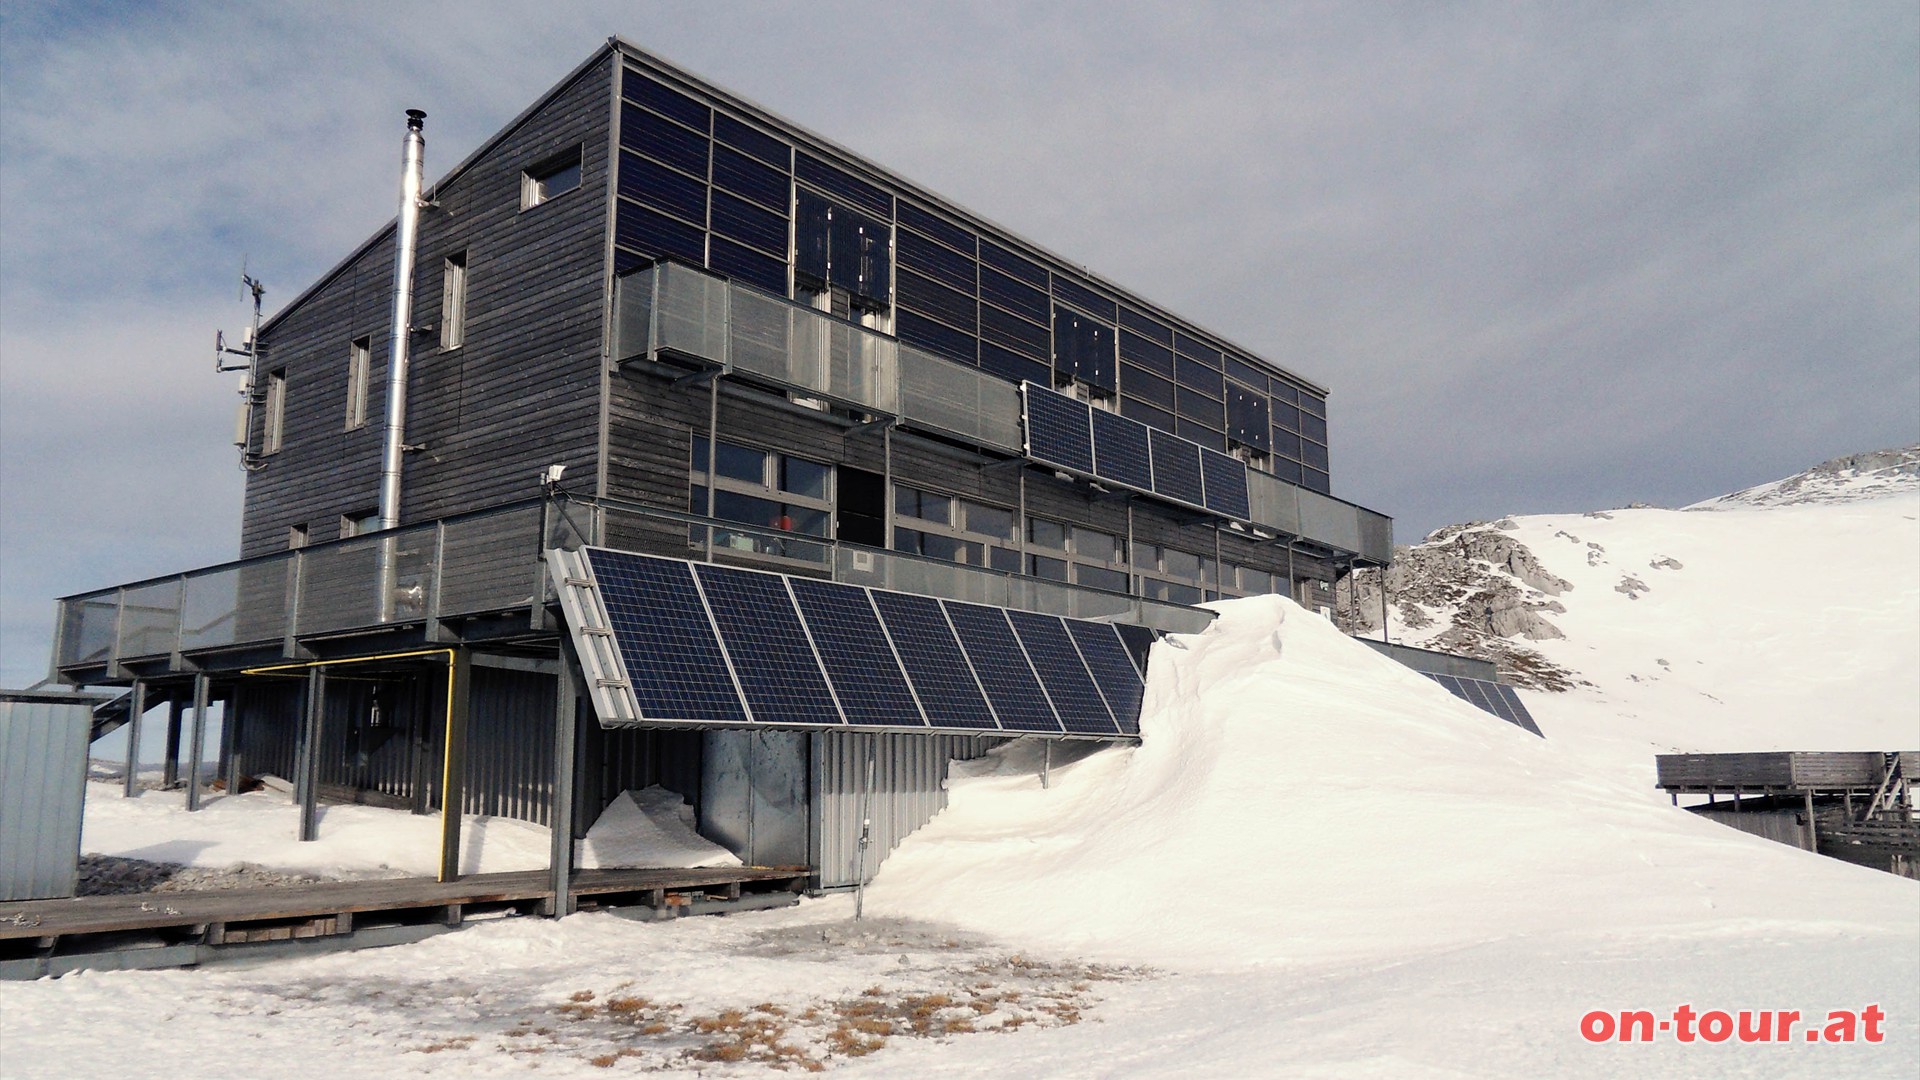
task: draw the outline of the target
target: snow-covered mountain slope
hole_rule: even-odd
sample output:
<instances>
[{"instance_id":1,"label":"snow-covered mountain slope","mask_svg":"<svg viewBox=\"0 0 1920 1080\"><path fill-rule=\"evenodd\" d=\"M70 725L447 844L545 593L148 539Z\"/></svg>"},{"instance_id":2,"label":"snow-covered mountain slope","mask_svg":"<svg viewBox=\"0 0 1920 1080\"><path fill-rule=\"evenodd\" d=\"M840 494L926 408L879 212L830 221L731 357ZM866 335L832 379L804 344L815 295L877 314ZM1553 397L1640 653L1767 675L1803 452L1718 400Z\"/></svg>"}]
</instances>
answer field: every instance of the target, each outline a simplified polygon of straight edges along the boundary
<instances>
[{"instance_id":1,"label":"snow-covered mountain slope","mask_svg":"<svg viewBox=\"0 0 1920 1080\"><path fill-rule=\"evenodd\" d=\"M1444 528L1402 554L1388 574L1389 632L1392 641L1497 657L1516 682L1561 692L1529 695L1526 700L1550 739L1572 743L1650 777L1652 752L1805 749L1899 749L1920 746L1920 452L1919 448L1839 459L1793 477L1677 511L1647 508L1522 517ZM1355 633L1378 635L1380 606L1377 575L1343 598L1342 618Z\"/></svg>"}]
</instances>

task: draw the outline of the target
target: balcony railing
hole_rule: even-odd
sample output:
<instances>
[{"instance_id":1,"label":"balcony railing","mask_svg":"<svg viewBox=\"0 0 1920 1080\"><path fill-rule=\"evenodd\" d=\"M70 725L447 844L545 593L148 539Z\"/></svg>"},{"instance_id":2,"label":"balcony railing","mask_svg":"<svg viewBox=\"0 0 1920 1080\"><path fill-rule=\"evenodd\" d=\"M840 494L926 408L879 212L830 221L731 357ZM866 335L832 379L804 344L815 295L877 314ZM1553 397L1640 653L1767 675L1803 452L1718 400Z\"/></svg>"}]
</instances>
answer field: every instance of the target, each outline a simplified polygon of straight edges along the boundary
<instances>
[{"instance_id":1,"label":"balcony railing","mask_svg":"<svg viewBox=\"0 0 1920 1080\"><path fill-rule=\"evenodd\" d=\"M572 499L558 503L534 501L66 597L60 601L53 663L57 671L106 667L111 679L121 664L162 662L177 670L186 654L208 655L227 650L279 647L290 653L301 638L422 624L541 606L551 597L540 554L545 548L585 543L697 559L710 550L713 560L825 577L840 581L1083 618L1127 621L1175 632L1196 632L1212 621L1211 611L1073 585L611 500Z\"/></svg>"},{"instance_id":2,"label":"balcony railing","mask_svg":"<svg viewBox=\"0 0 1920 1080\"><path fill-rule=\"evenodd\" d=\"M623 276L616 281L615 338L619 362L670 355L767 382L809 396L815 396L1017 457L1023 452L1018 387L993 375L913 347L884 334L688 266L665 262ZM1359 506L1291 484L1258 469L1248 469L1252 524L1377 564L1391 560L1391 519Z\"/></svg>"}]
</instances>

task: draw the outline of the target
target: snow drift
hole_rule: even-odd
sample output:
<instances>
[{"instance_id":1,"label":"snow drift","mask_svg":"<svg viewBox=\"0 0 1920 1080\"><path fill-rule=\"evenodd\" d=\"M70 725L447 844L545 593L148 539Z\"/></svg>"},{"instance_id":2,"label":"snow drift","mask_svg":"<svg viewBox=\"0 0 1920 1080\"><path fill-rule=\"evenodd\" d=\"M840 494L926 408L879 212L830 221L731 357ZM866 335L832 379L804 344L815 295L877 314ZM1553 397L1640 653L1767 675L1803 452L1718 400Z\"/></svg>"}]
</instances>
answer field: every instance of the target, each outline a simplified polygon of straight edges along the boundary
<instances>
[{"instance_id":1,"label":"snow drift","mask_svg":"<svg viewBox=\"0 0 1920 1080\"><path fill-rule=\"evenodd\" d=\"M870 890L874 910L945 920L1071 953L1194 968L1395 957L1511 937L1609 926L1709 928L1715 934L1836 911L1862 924L1916 931L1916 884L1745 836L1671 808L1571 752L1462 704L1430 681L1380 657L1284 598L1265 597L1219 603L1220 618L1206 632L1156 644L1138 748L1102 751L1061 770L1043 790L1025 750L1017 745L956 772L949 809L894 853Z\"/></svg>"}]
</instances>

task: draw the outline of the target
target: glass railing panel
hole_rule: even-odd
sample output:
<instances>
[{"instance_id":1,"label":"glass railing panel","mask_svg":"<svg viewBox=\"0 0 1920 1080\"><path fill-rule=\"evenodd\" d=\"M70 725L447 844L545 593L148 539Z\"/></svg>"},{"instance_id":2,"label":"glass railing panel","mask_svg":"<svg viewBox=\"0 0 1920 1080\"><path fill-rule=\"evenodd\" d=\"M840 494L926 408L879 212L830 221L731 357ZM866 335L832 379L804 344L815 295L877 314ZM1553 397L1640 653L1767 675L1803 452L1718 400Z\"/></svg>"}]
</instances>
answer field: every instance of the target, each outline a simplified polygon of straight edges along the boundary
<instances>
[{"instance_id":1,"label":"glass railing panel","mask_svg":"<svg viewBox=\"0 0 1920 1080\"><path fill-rule=\"evenodd\" d=\"M483 516L449 521L444 525L443 556L439 580L439 614L443 617L530 607L535 601L534 590L539 581L540 553L536 548L540 531L541 507L529 506ZM589 529L592 507L583 503L563 504L580 529ZM434 542L430 529L422 543L429 546ZM555 513L554 521L564 521Z\"/></svg>"},{"instance_id":2,"label":"glass railing panel","mask_svg":"<svg viewBox=\"0 0 1920 1080\"><path fill-rule=\"evenodd\" d=\"M117 652L119 657L155 656L171 653L176 646L180 615L180 582L177 578L125 590Z\"/></svg>"},{"instance_id":3,"label":"glass railing panel","mask_svg":"<svg viewBox=\"0 0 1920 1080\"><path fill-rule=\"evenodd\" d=\"M244 564L236 568L237 611L233 635L236 642L250 642L283 639L289 632L292 577L299 558L297 552L271 559Z\"/></svg>"},{"instance_id":4,"label":"glass railing panel","mask_svg":"<svg viewBox=\"0 0 1920 1080\"><path fill-rule=\"evenodd\" d=\"M116 630L119 604L119 590L110 590L103 592L62 602L59 666L105 662L111 658Z\"/></svg>"},{"instance_id":5,"label":"glass railing panel","mask_svg":"<svg viewBox=\"0 0 1920 1080\"><path fill-rule=\"evenodd\" d=\"M184 650L231 645L238 641L238 618L240 607L240 568L230 567L187 574L185 581L185 593L181 613L180 647ZM275 607L281 607L285 601L282 590Z\"/></svg>"},{"instance_id":6,"label":"glass railing panel","mask_svg":"<svg viewBox=\"0 0 1920 1080\"><path fill-rule=\"evenodd\" d=\"M1269 474L1253 469L1248 469L1250 516L1256 524L1276 529L1287 535L1298 535L1300 531L1300 515L1297 497L1299 489Z\"/></svg>"},{"instance_id":7,"label":"glass railing panel","mask_svg":"<svg viewBox=\"0 0 1920 1080\"><path fill-rule=\"evenodd\" d=\"M1347 552L1359 552L1362 548L1357 507L1309 490L1298 489L1300 512L1300 525L1299 534L1310 540Z\"/></svg>"},{"instance_id":8,"label":"glass railing panel","mask_svg":"<svg viewBox=\"0 0 1920 1080\"><path fill-rule=\"evenodd\" d=\"M1393 551L1392 518L1361 508L1356 508L1360 533L1360 554L1366 558L1381 563L1391 562Z\"/></svg>"}]
</instances>

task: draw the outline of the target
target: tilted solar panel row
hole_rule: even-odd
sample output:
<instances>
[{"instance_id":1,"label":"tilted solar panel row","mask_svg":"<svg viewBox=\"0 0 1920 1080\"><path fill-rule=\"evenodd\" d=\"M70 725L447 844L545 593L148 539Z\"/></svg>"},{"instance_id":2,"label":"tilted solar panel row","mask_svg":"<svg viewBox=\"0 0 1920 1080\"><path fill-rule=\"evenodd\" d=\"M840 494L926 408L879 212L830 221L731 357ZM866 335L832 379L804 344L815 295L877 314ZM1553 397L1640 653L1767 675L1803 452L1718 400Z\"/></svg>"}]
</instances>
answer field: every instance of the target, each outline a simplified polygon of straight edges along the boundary
<instances>
[{"instance_id":1,"label":"tilted solar panel row","mask_svg":"<svg viewBox=\"0 0 1920 1080\"><path fill-rule=\"evenodd\" d=\"M625 669L627 686L642 722L664 724L961 731L976 733L1136 736L1149 630L765 572L588 547L582 554Z\"/></svg>"},{"instance_id":2,"label":"tilted solar panel row","mask_svg":"<svg viewBox=\"0 0 1920 1080\"><path fill-rule=\"evenodd\" d=\"M1504 684L1456 676L1428 672L1423 673L1463 701L1538 736L1543 734L1513 688Z\"/></svg>"},{"instance_id":3,"label":"tilted solar panel row","mask_svg":"<svg viewBox=\"0 0 1920 1080\"><path fill-rule=\"evenodd\" d=\"M1041 463L1238 520L1251 516L1246 463L1239 459L1030 382L1022 383L1026 455Z\"/></svg>"}]
</instances>

